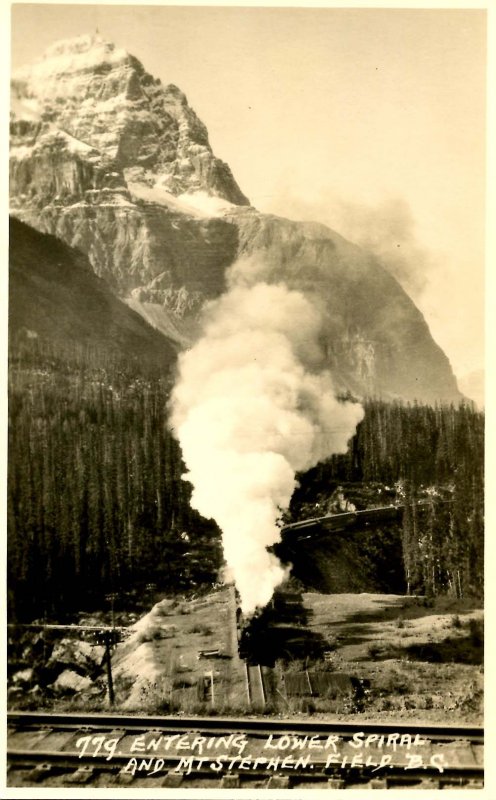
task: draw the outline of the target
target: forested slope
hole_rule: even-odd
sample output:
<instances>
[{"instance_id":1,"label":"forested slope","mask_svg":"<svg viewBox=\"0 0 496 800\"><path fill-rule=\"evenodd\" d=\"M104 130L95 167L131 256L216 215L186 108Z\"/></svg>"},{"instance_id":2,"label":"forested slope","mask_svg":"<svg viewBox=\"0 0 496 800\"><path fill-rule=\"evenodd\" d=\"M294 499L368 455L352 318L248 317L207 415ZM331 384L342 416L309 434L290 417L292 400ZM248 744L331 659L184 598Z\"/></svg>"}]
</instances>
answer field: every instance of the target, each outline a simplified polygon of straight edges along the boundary
<instances>
[{"instance_id":1,"label":"forested slope","mask_svg":"<svg viewBox=\"0 0 496 800\"><path fill-rule=\"evenodd\" d=\"M484 532L484 414L475 410L471 405L449 406L407 405L368 401L365 415L345 456L335 456L300 477L300 485L292 499L290 520L326 514L326 501L338 484L343 484L347 497L359 508L396 503L405 504L401 534L402 570L406 589L413 592L438 594L448 592L457 596L481 595L483 590ZM394 561L397 548L390 526L362 538L364 560L383 564L382 575L385 571L384 556L387 552ZM389 564L390 580L398 582L398 565Z\"/></svg>"},{"instance_id":2,"label":"forested slope","mask_svg":"<svg viewBox=\"0 0 496 800\"><path fill-rule=\"evenodd\" d=\"M180 479L184 469L179 448L167 426L168 379L149 371L136 374L125 361L65 348L60 358L56 347L25 341L11 353L10 384L8 505L9 517L8 579L10 612L13 617L32 618L46 614L57 617L74 609L102 605L108 593L140 592L153 581L165 592L180 591L215 581L222 563L219 530L190 508L190 486ZM370 532L356 544L354 555L366 576L375 572L377 587L397 592L399 577L406 571L404 585L415 591L481 594L482 586L483 544L483 415L467 407L407 406L368 402L366 414L345 456L336 456L302 476L291 506L292 519L315 515L315 503L323 506L338 483L344 483L348 494L361 506L429 498L431 502L419 512L413 507L404 514L404 532L388 530Z\"/></svg>"},{"instance_id":3,"label":"forested slope","mask_svg":"<svg viewBox=\"0 0 496 800\"><path fill-rule=\"evenodd\" d=\"M201 519L189 506L190 487L180 479L184 470L178 445L166 427L167 380L149 373L131 374L122 360L103 361L74 350L72 363L67 361L67 347L61 361L53 347L49 349L44 368L29 368L28 343L20 356L11 358L10 380L8 509L9 513L9 602L11 614L25 616L60 615L77 608L98 606L111 591L122 597L134 590L142 591L148 583L156 581L163 590L178 591L216 578L221 561L218 530L213 524ZM36 362L40 363L40 345L30 344L37 347Z\"/></svg>"}]
</instances>

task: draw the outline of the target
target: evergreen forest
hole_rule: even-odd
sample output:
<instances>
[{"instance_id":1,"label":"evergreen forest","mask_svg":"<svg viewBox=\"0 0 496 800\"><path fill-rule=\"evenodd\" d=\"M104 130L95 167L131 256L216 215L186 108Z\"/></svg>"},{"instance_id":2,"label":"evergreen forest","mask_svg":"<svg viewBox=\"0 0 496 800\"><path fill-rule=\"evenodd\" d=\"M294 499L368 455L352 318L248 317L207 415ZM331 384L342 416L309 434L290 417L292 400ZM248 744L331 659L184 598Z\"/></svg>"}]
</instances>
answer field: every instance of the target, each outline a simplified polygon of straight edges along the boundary
<instances>
[{"instance_id":1,"label":"evergreen forest","mask_svg":"<svg viewBox=\"0 0 496 800\"><path fill-rule=\"evenodd\" d=\"M105 607L111 594L123 600L141 595L152 584L165 593L184 592L217 582L222 563L221 534L213 521L206 520L190 507L191 486L181 478L185 470L179 447L168 427L167 403L172 377L152 368L83 348L41 345L38 341L15 342L10 354L9 377L8 502L8 612L11 620L62 619L76 610ZM397 534L405 590L413 593L481 596L483 588L484 415L469 405L431 407L369 400L365 415L344 456L335 456L301 476L289 513L290 520L314 515L317 503L321 508L339 483L351 491L360 485L363 507L367 506L367 487L372 488L370 504L404 503L403 525ZM373 547L380 549L380 531Z\"/></svg>"}]
</instances>

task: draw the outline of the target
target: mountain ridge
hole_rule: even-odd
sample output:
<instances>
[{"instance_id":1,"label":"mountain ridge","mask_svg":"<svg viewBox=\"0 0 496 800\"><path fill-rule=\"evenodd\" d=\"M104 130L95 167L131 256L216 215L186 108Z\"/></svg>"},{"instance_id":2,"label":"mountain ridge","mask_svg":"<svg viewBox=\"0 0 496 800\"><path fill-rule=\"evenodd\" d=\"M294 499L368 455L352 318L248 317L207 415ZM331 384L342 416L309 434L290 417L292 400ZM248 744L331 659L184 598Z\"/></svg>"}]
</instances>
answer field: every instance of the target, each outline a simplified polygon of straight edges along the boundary
<instances>
[{"instance_id":1,"label":"mountain ridge","mask_svg":"<svg viewBox=\"0 0 496 800\"><path fill-rule=\"evenodd\" d=\"M405 292L376 258L319 223L301 223L261 213L252 207L236 183L229 168L212 154L207 130L176 86L164 86L148 74L136 58L97 37L82 37L53 46L38 64L19 71L13 79L11 178L11 213L40 230L50 233L86 253L96 273L106 280L114 292L182 348L198 336L198 321L205 302L219 296L226 288L226 274L239 260L250 259L264 281L281 282L312 297L320 307L325 324L321 343L339 391L361 396L455 402L462 398L446 356L433 340L423 316Z\"/></svg>"},{"instance_id":2,"label":"mountain ridge","mask_svg":"<svg viewBox=\"0 0 496 800\"><path fill-rule=\"evenodd\" d=\"M172 342L155 330L114 295L102 280L95 275L86 256L50 235L41 233L12 217L9 221L9 338L13 346L23 339L37 340L43 345L70 345L94 347L107 355L122 357L129 361L136 359L142 364L158 367L165 375L175 362L177 351Z\"/></svg>"}]
</instances>

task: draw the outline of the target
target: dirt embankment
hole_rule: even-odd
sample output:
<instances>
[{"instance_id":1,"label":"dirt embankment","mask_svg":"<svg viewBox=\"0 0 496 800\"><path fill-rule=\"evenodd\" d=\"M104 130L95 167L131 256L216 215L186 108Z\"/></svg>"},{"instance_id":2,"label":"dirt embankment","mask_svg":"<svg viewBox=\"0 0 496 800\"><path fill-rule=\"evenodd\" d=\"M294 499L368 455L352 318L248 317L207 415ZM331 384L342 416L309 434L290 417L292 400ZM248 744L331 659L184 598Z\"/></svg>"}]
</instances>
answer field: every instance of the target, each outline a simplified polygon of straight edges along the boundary
<instances>
[{"instance_id":1,"label":"dirt embankment","mask_svg":"<svg viewBox=\"0 0 496 800\"><path fill-rule=\"evenodd\" d=\"M423 598L398 595L306 593L286 607L285 616L298 606L298 619L272 619L275 628L268 641L276 641L278 633L289 633L295 642L320 641L319 653L285 647L271 667L264 667L266 699L264 714L287 718L303 714L360 721L464 722L481 723L483 708L483 611L468 601L438 600L435 604ZM190 599L162 598L141 619L131 618L120 643L112 649L112 668L116 709L140 713L224 714L237 716L254 713L248 698L245 663L239 658L236 630L236 605L233 588L225 585L205 596ZM16 656L9 664L9 704L12 708L98 711L108 709L108 691L103 646L76 637L48 637L37 632L25 633L12 651Z\"/></svg>"}]
</instances>

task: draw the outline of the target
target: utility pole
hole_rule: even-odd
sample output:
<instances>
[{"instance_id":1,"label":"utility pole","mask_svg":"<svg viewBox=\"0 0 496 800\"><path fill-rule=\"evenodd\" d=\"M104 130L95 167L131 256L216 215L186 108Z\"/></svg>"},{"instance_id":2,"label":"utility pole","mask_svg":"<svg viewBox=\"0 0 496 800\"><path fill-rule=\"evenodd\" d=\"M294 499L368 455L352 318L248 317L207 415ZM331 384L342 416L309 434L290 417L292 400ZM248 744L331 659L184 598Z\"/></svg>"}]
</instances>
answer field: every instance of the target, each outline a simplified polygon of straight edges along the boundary
<instances>
[{"instance_id":1,"label":"utility pole","mask_svg":"<svg viewBox=\"0 0 496 800\"><path fill-rule=\"evenodd\" d=\"M111 648L123 638L120 632L114 628L99 629L96 638L105 646L105 654L104 659L107 673L108 695L109 708L113 708L115 701L115 697L112 672L111 655Z\"/></svg>"},{"instance_id":2,"label":"utility pole","mask_svg":"<svg viewBox=\"0 0 496 800\"><path fill-rule=\"evenodd\" d=\"M7 625L7 629L29 629L45 631L52 630L67 631L71 633L80 632L90 633L95 637L95 641L99 644L103 644L105 648L105 652L104 659L107 673L108 695L109 706L113 707L115 700L112 671L111 658L111 648L123 639L124 628L106 628L100 626L43 624L36 623L30 624L16 623Z\"/></svg>"}]
</instances>

